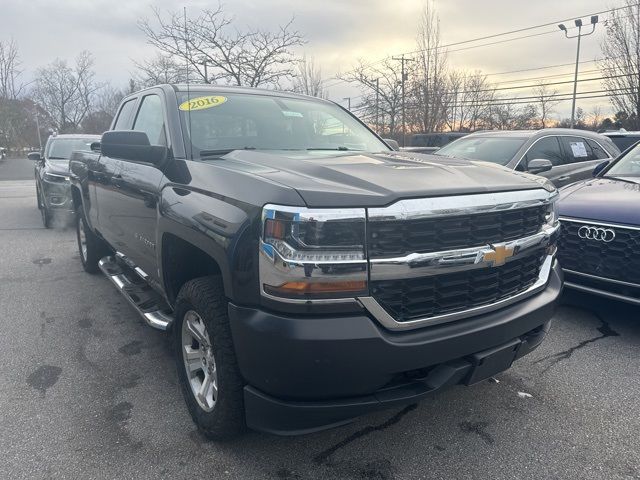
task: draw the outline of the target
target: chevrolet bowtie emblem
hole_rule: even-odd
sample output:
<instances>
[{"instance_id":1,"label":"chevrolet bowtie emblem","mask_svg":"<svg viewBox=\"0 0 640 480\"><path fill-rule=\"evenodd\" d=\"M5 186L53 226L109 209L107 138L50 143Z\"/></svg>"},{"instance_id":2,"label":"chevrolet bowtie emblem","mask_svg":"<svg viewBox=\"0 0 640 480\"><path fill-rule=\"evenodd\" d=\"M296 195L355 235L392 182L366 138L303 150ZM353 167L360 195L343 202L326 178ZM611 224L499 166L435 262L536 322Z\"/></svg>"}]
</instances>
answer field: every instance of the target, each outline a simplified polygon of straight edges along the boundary
<instances>
[{"instance_id":1,"label":"chevrolet bowtie emblem","mask_svg":"<svg viewBox=\"0 0 640 480\"><path fill-rule=\"evenodd\" d=\"M500 266L505 264L507 258L513 256L514 252L513 247L508 247L505 245L499 245L493 247L489 250L484 251L482 259L485 262L489 262L495 267Z\"/></svg>"}]
</instances>

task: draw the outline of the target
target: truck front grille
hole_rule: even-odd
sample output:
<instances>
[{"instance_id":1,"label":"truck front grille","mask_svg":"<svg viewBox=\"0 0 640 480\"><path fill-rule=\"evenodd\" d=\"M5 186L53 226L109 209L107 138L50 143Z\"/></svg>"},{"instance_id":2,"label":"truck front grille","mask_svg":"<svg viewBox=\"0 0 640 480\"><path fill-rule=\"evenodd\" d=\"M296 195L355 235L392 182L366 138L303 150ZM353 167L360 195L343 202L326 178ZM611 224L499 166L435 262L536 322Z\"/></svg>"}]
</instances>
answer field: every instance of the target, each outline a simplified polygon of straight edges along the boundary
<instances>
[{"instance_id":1,"label":"truck front grille","mask_svg":"<svg viewBox=\"0 0 640 480\"><path fill-rule=\"evenodd\" d=\"M493 303L518 294L530 288L538 279L546 254L545 250L539 250L526 257L515 259L501 266L492 268L482 268L433 276L392 280L373 281L371 285L372 295L385 310L392 315L397 322L405 322L420 318L431 317L458 312Z\"/></svg>"},{"instance_id":2,"label":"truck front grille","mask_svg":"<svg viewBox=\"0 0 640 480\"><path fill-rule=\"evenodd\" d=\"M401 256L413 253L423 253L443 251L494 243L504 242L532 235L540 230L545 221L546 205L485 213L406 220L376 220L369 223L368 232L369 256L374 257Z\"/></svg>"},{"instance_id":3,"label":"truck front grille","mask_svg":"<svg viewBox=\"0 0 640 480\"><path fill-rule=\"evenodd\" d=\"M631 229L620 226L602 226L591 223L576 222L562 219L561 224L561 233L558 245L558 258L562 268L599 277L633 283L640 284L640 234L640 230ZM578 230L584 226L590 226L610 229L615 232L615 238L609 242L579 237Z\"/></svg>"}]
</instances>

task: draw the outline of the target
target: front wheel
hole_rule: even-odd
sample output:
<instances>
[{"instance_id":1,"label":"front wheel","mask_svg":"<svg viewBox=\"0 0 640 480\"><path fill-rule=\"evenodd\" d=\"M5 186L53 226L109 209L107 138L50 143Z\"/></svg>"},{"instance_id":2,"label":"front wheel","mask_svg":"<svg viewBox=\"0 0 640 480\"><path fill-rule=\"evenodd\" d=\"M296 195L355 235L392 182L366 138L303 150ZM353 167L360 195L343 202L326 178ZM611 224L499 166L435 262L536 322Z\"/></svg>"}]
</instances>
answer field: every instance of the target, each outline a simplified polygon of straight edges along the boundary
<instances>
[{"instance_id":1,"label":"front wheel","mask_svg":"<svg viewBox=\"0 0 640 480\"><path fill-rule=\"evenodd\" d=\"M219 440L237 435L245 429L243 394L244 383L238 369L227 313L227 302L220 277L202 277L188 282L182 287L177 298L173 331L176 364L182 391L189 411L199 430L210 439Z\"/></svg>"},{"instance_id":2,"label":"front wheel","mask_svg":"<svg viewBox=\"0 0 640 480\"><path fill-rule=\"evenodd\" d=\"M106 249L102 240L94 234L88 226L81 206L76 215L76 226L77 240L81 262L84 270L89 273L96 273L100 271L98 264L99 260L104 256L108 255L108 250Z\"/></svg>"},{"instance_id":3,"label":"front wheel","mask_svg":"<svg viewBox=\"0 0 640 480\"><path fill-rule=\"evenodd\" d=\"M37 199L38 207L40 210L42 221L45 228L50 228L51 224L51 214L47 208L46 203L42 194L40 188L37 187Z\"/></svg>"}]
</instances>

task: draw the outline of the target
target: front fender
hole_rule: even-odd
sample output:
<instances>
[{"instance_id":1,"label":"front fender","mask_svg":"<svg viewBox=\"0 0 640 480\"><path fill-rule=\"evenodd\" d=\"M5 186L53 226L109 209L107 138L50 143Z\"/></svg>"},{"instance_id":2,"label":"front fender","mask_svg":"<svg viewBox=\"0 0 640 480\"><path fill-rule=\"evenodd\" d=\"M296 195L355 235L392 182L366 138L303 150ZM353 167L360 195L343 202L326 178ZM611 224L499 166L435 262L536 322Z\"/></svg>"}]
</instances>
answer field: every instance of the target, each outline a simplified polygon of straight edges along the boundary
<instances>
[{"instance_id":1,"label":"front fender","mask_svg":"<svg viewBox=\"0 0 640 480\"><path fill-rule=\"evenodd\" d=\"M162 256L163 236L169 233L197 247L211 257L219 266L223 279L225 294L231 301L246 296L242 292L248 285L238 283L243 277L241 270L248 270L250 278L257 271L256 262L251 260L247 261L247 256L254 256L257 261L257 236L252 233L253 229L252 220L256 215L252 207L242 204L232 204L227 199L194 189L169 185L162 189L160 197L157 239L157 250L160 278L164 279Z\"/></svg>"}]
</instances>

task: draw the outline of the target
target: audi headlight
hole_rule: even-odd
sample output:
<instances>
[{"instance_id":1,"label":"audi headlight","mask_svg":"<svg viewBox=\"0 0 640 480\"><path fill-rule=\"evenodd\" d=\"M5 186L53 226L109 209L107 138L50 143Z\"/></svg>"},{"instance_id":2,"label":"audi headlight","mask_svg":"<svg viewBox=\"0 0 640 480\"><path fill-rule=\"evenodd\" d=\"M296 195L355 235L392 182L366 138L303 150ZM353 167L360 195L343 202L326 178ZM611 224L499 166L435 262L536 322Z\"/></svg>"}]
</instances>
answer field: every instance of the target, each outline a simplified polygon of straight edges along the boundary
<instances>
[{"instance_id":1,"label":"audi headlight","mask_svg":"<svg viewBox=\"0 0 640 480\"><path fill-rule=\"evenodd\" d=\"M272 205L267 205L263 208L262 221L262 237L260 243L260 281L263 294L284 299L304 300L353 297L368 294L367 277L367 265L365 251L365 209L317 209Z\"/></svg>"}]
</instances>

